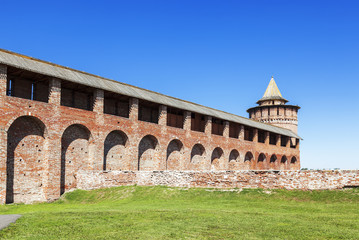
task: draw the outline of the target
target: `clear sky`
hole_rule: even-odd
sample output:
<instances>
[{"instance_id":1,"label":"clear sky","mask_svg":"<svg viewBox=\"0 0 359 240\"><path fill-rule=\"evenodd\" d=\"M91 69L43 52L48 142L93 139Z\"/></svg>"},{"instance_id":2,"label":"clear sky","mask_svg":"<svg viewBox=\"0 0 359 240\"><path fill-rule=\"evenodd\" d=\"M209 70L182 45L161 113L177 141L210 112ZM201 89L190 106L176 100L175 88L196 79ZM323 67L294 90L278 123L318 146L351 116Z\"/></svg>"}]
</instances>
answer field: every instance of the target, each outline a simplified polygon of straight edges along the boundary
<instances>
[{"instance_id":1,"label":"clear sky","mask_svg":"<svg viewBox=\"0 0 359 240\"><path fill-rule=\"evenodd\" d=\"M359 169L359 1L313 1L295 0L231 1L190 0L142 1L63 1L1 1L1 27L0 48L6 49L120 81L243 116L247 117L246 109L253 106L263 94L272 74L284 97L294 104L302 107L299 113L299 135L304 139L301 143L301 167L321 168Z\"/></svg>"}]
</instances>

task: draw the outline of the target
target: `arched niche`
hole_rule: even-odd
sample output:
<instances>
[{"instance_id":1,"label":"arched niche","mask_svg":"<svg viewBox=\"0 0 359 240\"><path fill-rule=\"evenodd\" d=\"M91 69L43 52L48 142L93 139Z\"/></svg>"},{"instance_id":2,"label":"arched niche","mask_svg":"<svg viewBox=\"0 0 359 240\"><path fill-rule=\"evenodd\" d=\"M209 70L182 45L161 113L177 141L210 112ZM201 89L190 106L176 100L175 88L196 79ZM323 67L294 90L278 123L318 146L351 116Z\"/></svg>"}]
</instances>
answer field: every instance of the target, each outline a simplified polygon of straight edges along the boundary
<instances>
[{"instance_id":1,"label":"arched niche","mask_svg":"<svg viewBox=\"0 0 359 240\"><path fill-rule=\"evenodd\" d=\"M183 144L180 140L176 139L174 139L168 144L166 158L166 169L169 170L183 170L185 167L185 162L183 158L184 150Z\"/></svg>"},{"instance_id":2,"label":"arched niche","mask_svg":"<svg viewBox=\"0 0 359 240\"><path fill-rule=\"evenodd\" d=\"M73 124L65 129L62 135L61 142L61 165L60 188L60 195L67 191L71 189L76 188L76 178L75 174L81 170L87 170L90 162L89 156L91 132L89 130L86 126L79 124Z\"/></svg>"},{"instance_id":3,"label":"arched niche","mask_svg":"<svg viewBox=\"0 0 359 240\"><path fill-rule=\"evenodd\" d=\"M240 155L238 151L239 150L234 149L230 152L229 159L229 170L239 170L240 166L239 165L240 159Z\"/></svg>"},{"instance_id":4,"label":"arched niche","mask_svg":"<svg viewBox=\"0 0 359 240\"><path fill-rule=\"evenodd\" d=\"M47 200L43 191L43 184L42 180L44 172L45 147L46 127L44 123L38 118L31 116L21 116L14 121L9 128L7 134L7 150L6 173L6 203L30 203L36 201L42 201Z\"/></svg>"},{"instance_id":5,"label":"arched niche","mask_svg":"<svg viewBox=\"0 0 359 240\"><path fill-rule=\"evenodd\" d=\"M211 169L214 170L225 170L226 168L226 164L225 162L223 150L219 147L218 147L214 149L211 156Z\"/></svg>"},{"instance_id":6,"label":"arched niche","mask_svg":"<svg viewBox=\"0 0 359 240\"><path fill-rule=\"evenodd\" d=\"M119 130L114 130L108 134L105 140L104 145L104 157L103 170L130 170L130 158L131 154L128 152L127 145L128 139L127 135L123 132Z\"/></svg>"},{"instance_id":7,"label":"arched niche","mask_svg":"<svg viewBox=\"0 0 359 240\"><path fill-rule=\"evenodd\" d=\"M190 166L190 170L207 170L206 158L206 154L204 146L201 144L197 143L192 147L191 154Z\"/></svg>"},{"instance_id":8,"label":"arched niche","mask_svg":"<svg viewBox=\"0 0 359 240\"><path fill-rule=\"evenodd\" d=\"M157 153L158 147L158 142L157 138L151 135L146 135L148 136L143 137L140 142L138 146L138 170L147 171L151 171L160 169L159 168L160 160Z\"/></svg>"}]
</instances>

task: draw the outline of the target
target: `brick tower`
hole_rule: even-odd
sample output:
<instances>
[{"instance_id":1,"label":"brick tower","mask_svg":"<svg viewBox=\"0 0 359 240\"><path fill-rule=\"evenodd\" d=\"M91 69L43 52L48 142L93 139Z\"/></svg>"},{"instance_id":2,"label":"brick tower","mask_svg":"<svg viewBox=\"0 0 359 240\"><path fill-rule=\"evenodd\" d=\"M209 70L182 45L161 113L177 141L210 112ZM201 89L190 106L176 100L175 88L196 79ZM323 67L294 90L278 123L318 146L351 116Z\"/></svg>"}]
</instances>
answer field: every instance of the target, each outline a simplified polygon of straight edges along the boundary
<instances>
[{"instance_id":1,"label":"brick tower","mask_svg":"<svg viewBox=\"0 0 359 240\"><path fill-rule=\"evenodd\" d=\"M273 76L262 98L257 101L258 106L248 109L247 111L249 114L249 118L262 122L289 129L295 133L297 133L298 120L297 119L297 114L300 107L295 105L287 105L288 100L283 98L275 82Z\"/></svg>"}]
</instances>

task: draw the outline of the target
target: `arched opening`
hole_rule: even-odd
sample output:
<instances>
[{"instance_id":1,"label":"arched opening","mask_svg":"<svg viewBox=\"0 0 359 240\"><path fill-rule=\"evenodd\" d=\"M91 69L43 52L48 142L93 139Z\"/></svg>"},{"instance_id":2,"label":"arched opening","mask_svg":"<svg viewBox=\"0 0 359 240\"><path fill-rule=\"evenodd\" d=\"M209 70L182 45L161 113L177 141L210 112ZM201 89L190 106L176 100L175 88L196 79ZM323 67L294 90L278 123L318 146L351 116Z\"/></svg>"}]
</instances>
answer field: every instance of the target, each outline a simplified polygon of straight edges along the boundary
<instances>
[{"instance_id":1,"label":"arched opening","mask_svg":"<svg viewBox=\"0 0 359 240\"><path fill-rule=\"evenodd\" d=\"M46 128L43 122L36 117L28 116L23 116L16 119L11 125L7 133L7 150L6 173L6 203L27 203L35 201L43 201L46 199L42 189L42 185L44 154Z\"/></svg>"},{"instance_id":2,"label":"arched opening","mask_svg":"<svg viewBox=\"0 0 359 240\"><path fill-rule=\"evenodd\" d=\"M200 144L195 144L192 149L191 152L191 163L190 161L191 166L190 170L204 170L206 169L205 148Z\"/></svg>"},{"instance_id":3,"label":"arched opening","mask_svg":"<svg viewBox=\"0 0 359 240\"><path fill-rule=\"evenodd\" d=\"M234 149L230 152L229 159L229 169L232 170L238 170L239 168L239 160L240 156L239 152L235 149Z\"/></svg>"},{"instance_id":4,"label":"arched opening","mask_svg":"<svg viewBox=\"0 0 359 240\"><path fill-rule=\"evenodd\" d=\"M224 170L226 169L226 165L224 157L223 150L220 148L218 147L214 149L211 156L211 169L214 170Z\"/></svg>"},{"instance_id":5,"label":"arched opening","mask_svg":"<svg viewBox=\"0 0 359 240\"><path fill-rule=\"evenodd\" d=\"M257 160L257 168L258 170L262 170L266 169L266 165L265 160L266 162L266 157L264 153L260 153Z\"/></svg>"},{"instance_id":6,"label":"arched opening","mask_svg":"<svg viewBox=\"0 0 359 240\"><path fill-rule=\"evenodd\" d=\"M272 154L270 158L269 165L269 169L276 169L278 170L277 156L274 154Z\"/></svg>"},{"instance_id":7,"label":"arched opening","mask_svg":"<svg viewBox=\"0 0 359 240\"><path fill-rule=\"evenodd\" d=\"M176 139L174 140L173 140L169 143L167 148L166 165L166 169L169 170L180 170L184 169L183 152L183 144L180 140Z\"/></svg>"},{"instance_id":8,"label":"arched opening","mask_svg":"<svg viewBox=\"0 0 359 240\"><path fill-rule=\"evenodd\" d=\"M225 170L226 168L226 164L224 158L223 150L220 148L218 147L213 150L211 158L211 169L214 170Z\"/></svg>"},{"instance_id":9,"label":"arched opening","mask_svg":"<svg viewBox=\"0 0 359 240\"><path fill-rule=\"evenodd\" d=\"M138 159L138 170L146 171L150 171L159 169L159 160L157 155L156 152L158 146L158 142L157 138L151 135L146 135L148 136L143 137L139 144L138 149L138 154L139 152Z\"/></svg>"},{"instance_id":10,"label":"arched opening","mask_svg":"<svg viewBox=\"0 0 359 240\"><path fill-rule=\"evenodd\" d=\"M239 156L240 156L238 151L235 149L233 149L230 153L229 158L229 162L239 162Z\"/></svg>"},{"instance_id":11,"label":"arched opening","mask_svg":"<svg viewBox=\"0 0 359 240\"><path fill-rule=\"evenodd\" d=\"M270 163L272 164L276 163L277 159L277 156L274 154L273 154L270 159Z\"/></svg>"},{"instance_id":12,"label":"arched opening","mask_svg":"<svg viewBox=\"0 0 359 240\"><path fill-rule=\"evenodd\" d=\"M91 137L91 132L84 126L80 124L75 124L68 127L64 132L61 139L61 165L60 188L60 192L61 196L64 192L76 187L76 180L75 175L79 170L83 170L87 169L89 162L89 141Z\"/></svg>"},{"instance_id":13,"label":"arched opening","mask_svg":"<svg viewBox=\"0 0 359 240\"><path fill-rule=\"evenodd\" d=\"M284 156L282 156L281 160L281 164L286 164L287 162L287 158L284 154Z\"/></svg>"},{"instance_id":14,"label":"arched opening","mask_svg":"<svg viewBox=\"0 0 359 240\"><path fill-rule=\"evenodd\" d=\"M261 153L258 157L258 163L263 162L267 159L266 158L265 154Z\"/></svg>"},{"instance_id":15,"label":"arched opening","mask_svg":"<svg viewBox=\"0 0 359 240\"><path fill-rule=\"evenodd\" d=\"M129 164L130 164L129 154L127 152L126 146L128 139L127 135L124 132L117 130L110 132L107 136L104 143L104 157L103 170L129 170L130 168Z\"/></svg>"},{"instance_id":16,"label":"arched opening","mask_svg":"<svg viewBox=\"0 0 359 240\"><path fill-rule=\"evenodd\" d=\"M253 154L251 152L247 152L245 155L244 162L252 162L250 161L254 160Z\"/></svg>"},{"instance_id":17,"label":"arched opening","mask_svg":"<svg viewBox=\"0 0 359 240\"><path fill-rule=\"evenodd\" d=\"M252 169L253 169L255 165L254 158L253 154L249 151L245 154L244 159L244 164L242 168L243 169L247 170Z\"/></svg>"},{"instance_id":18,"label":"arched opening","mask_svg":"<svg viewBox=\"0 0 359 240\"><path fill-rule=\"evenodd\" d=\"M290 163L292 164L296 164L297 163L297 159L294 155L291 159Z\"/></svg>"}]
</instances>

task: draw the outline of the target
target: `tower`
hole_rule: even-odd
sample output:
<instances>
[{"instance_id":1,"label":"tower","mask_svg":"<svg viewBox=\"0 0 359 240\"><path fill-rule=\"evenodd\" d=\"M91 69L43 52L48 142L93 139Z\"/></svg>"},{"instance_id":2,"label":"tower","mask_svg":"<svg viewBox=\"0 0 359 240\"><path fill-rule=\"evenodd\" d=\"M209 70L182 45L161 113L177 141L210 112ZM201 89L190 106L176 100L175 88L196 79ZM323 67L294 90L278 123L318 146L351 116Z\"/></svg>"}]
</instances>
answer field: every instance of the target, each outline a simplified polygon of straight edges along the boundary
<instances>
[{"instance_id":1,"label":"tower","mask_svg":"<svg viewBox=\"0 0 359 240\"><path fill-rule=\"evenodd\" d=\"M262 122L285 128L297 133L298 120L297 119L297 114L300 107L295 105L287 105L288 100L283 98L277 86L273 77L272 77L266 90L262 98L257 101L258 106L248 109L247 111L249 114L249 118Z\"/></svg>"}]
</instances>

